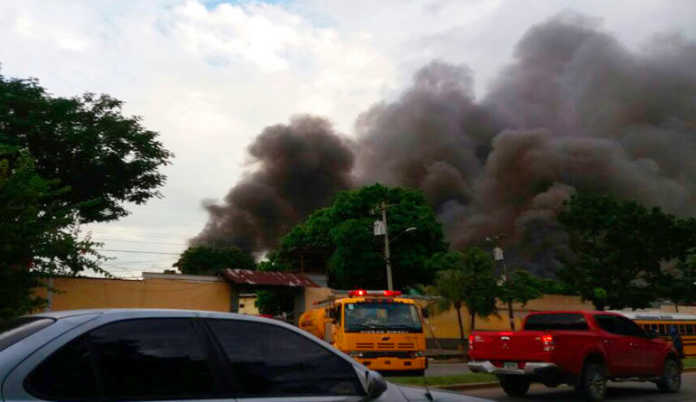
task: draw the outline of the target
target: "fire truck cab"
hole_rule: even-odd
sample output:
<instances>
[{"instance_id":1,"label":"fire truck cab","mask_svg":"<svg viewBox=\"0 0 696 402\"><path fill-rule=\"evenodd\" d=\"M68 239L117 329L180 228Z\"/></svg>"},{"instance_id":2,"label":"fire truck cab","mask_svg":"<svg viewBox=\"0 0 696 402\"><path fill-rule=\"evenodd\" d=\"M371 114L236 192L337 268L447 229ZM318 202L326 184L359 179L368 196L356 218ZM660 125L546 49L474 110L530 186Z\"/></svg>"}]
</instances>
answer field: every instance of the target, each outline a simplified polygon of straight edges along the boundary
<instances>
[{"instance_id":1,"label":"fire truck cab","mask_svg":"<svg viewBox=\"0 0 696 402\"><path fill-rule=\"evenodd\" d=\"M384 372L408 372L419 376L427 367L427 360L424 355L426 344L423 322L423 312L412 298L401 297L401 291L369 291L361 289L348 292L347 297L334 297L317 303L317 308L307 311L300 317L299 327L326 341L371 369Z\"/></svg>"}]
</instances>

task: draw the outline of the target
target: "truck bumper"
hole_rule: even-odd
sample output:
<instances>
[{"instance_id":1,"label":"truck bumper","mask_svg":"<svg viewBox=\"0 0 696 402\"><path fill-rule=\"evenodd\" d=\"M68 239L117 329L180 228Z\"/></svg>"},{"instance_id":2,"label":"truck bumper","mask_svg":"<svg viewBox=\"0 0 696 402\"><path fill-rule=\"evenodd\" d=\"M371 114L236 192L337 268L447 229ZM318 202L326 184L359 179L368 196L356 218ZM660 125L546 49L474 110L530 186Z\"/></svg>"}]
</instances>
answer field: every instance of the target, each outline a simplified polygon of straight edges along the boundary
<instances>
[{"instance_id":1,"label":"truck bumper","mask_svg":"<svg viewBox=\"0 0 696 402\"><path fill-rule=\"evenodd\" d=\"M524 366L524 368L509 368L497 367L489 361L473 361L468 363L469 369L473 372L484 372L499 375L523 375L537 377L544 377L556 375L559 371L559 367L555 363L541 362L527 362Z\"/></svg>"},{"instance_id":2,"label":"truck bumper","mask_svg":"<svg viewBox=\"0 0 696 402\"><path fill-rule=\"evenodd\" d=\"M395 357L364 358L356 358L354 359L356 360L370 369L380 371L398 371L421 370L425 370L427 367L427 357L420 357L407 359Z\"/></svg>"}]
</instances>

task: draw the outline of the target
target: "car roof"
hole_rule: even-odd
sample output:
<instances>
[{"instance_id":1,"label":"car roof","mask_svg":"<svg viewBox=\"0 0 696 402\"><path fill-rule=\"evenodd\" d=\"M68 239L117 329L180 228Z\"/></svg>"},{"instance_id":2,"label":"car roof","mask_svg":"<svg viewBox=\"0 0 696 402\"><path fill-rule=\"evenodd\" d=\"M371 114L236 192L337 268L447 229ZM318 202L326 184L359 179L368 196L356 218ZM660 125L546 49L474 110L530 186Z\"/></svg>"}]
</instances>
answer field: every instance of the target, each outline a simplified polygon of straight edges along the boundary
<instances>
[{"instance_id":1,"label":"car roof","mask_svg":"<svg viewBox=\"0 0 696 402\"><path fill-rule=\"evenodd\" d=\"M154 316L188 316L192 317L197 316L228 318L233 318L256 319L264 321L268 319L248 315L225 312L221 312L201 310L175 309L139 308L113 308L105 309L84 309L66 310L43 312L25 316L26 317L41 317L59 319L83 315L101 315L108 316L112 315L117 316L125 316L132 314L143 316L150 314Z\"/></svg>"}]
</instances>

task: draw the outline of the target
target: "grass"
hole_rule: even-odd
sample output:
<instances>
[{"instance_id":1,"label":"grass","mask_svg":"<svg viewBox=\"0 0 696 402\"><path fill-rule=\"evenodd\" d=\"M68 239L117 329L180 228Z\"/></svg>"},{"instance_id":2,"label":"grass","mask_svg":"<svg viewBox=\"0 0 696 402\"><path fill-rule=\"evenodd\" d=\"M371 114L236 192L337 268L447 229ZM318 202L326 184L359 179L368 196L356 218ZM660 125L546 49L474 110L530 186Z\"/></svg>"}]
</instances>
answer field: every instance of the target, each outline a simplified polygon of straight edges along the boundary
<instances>
[{"instance_id":1,"label":"grass","mask_svg":"<svg viewBox=\"0 0 696 402\"><path fill-rule=\"evenodd\" d=\"M448 376L443 376L427 377L427 383L431 386L460 384L486 382L493 382L498 380L494 375L485 373L467 373ZM406 385L424 385L424 377L388 377L387 379L389 382Z\"/></svg>"},{"instance_id":2,"label":"grass","mask_svg":"<svg viewBox=\"0 0 696 402\"><path fill-rule=\"evenodd\" d=\"M696 358L688 358L683 360L682 360L684 369L685 368L696 368Z\"/></svg>"}]
</instances>

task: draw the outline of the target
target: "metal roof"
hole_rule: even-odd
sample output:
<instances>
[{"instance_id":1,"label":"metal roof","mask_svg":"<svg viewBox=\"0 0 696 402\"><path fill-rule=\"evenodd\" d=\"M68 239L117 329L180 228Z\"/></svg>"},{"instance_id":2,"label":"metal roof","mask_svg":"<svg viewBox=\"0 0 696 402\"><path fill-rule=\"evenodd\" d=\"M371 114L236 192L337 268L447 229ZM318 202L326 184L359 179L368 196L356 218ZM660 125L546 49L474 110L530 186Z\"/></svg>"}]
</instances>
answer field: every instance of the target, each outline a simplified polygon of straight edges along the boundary
<instances>
[{"instance_id":1,"label":"metal roof","mask_svg":"<svg viewBox=\"0 0 696 402\"><path fill-rule=\"evenodd\" d=\"M255 285L278 286L301 287L320 287L303 274L272 271L257 271L238 269L227 269L222 272L222 277L233 283L240 284Z\"/></svg>"}]
</instances>

